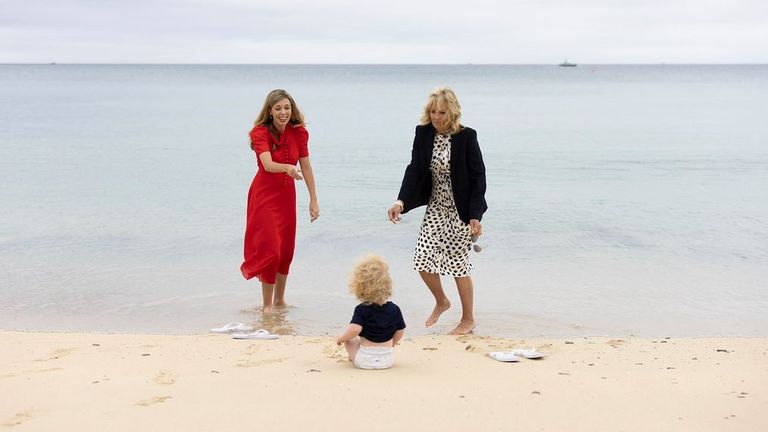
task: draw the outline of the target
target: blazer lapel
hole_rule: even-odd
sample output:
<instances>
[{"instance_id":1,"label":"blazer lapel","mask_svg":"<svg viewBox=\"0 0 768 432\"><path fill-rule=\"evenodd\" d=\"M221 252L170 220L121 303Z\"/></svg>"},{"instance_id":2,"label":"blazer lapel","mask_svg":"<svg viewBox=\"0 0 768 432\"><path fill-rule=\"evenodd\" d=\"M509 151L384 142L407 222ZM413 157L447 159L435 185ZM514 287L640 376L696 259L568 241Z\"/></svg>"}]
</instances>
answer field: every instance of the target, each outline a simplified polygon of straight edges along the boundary
<instances>
[{"instance_id":1,"label":"blazer lapel","mask_svg":"<svg viewBox=\"0 0 768 432\"><path fill-rule=\"evenodd\" d=\"M458 135L462 132L460 130L458 133L451 136L451 151L449 161L450 170L452 178L457 173L456 166L458 162L457 153L460 139Z\"/></svg>"},{"instance_id":2,"label":"blazer lapel","mask_svg":"<svg viewBox=\"0 0 768 432\"><path fill-rule=\"evenodd\" d=\"M431 126L427 129L426 138L426 147L425 145L426 153L426 166L428 172L430 164L431 166L431 161L434 147L435 129Z\"/></svg>"}]
</instances>

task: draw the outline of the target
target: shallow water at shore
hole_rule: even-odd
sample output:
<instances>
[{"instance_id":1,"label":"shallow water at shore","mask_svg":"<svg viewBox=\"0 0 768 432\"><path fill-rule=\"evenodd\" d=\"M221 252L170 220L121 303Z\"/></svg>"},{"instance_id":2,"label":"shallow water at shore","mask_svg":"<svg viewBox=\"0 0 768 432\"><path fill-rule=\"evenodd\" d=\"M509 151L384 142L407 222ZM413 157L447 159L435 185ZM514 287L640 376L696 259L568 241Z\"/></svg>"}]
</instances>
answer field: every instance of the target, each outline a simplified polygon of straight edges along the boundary
<instances>
[{"instance_id":1,"label":"shallow water at shore","mask_svg":"<svg viewBox=\"0 0 768 432\"><path fill-rule=\"evenodd\" d=\"M566 70L544 66L182 66L0 65L0 203L0 329L173 333L196 333L232 320L261 323L259 286L239 276L246 192L257 166L247 144L247 131L269 88L287 87L308 116L312 162L317 176L322 218L313 225L308 222L306 192L300 184L298 246L288 290L289 309L270 325L294 334L334 333L348 322L355 303L344 286L354 260L366 252L378 252L391 263L397 301L413 334L449 331L458 319L458 299L453 281L443 280L455 304L433 330L422 326L433 305L410 261L423 210L407 214L397 227L386 222L386 209L394 199L409 155L414 127L427 92L438 84L450 84L463 104L463 122L477 130L488 170L488 212L484 219L483 253L473 255L478 333L501 336L639 335L658 336L767 335L768 223L768 124L761 118L768 109L768 66L587 66Z\"/></svg>"}]
</instances>

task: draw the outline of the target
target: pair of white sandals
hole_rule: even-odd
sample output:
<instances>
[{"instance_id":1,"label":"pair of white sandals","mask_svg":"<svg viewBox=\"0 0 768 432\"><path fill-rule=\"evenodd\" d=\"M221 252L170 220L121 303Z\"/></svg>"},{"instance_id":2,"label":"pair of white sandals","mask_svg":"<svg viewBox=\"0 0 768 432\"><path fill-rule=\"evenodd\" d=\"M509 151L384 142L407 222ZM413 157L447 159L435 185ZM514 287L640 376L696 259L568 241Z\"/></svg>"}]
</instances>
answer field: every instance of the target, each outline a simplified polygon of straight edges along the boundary
<instances>
[{"instance_id":1,"label":"pair of white sandals","mask_svg":"<svg viewBox=\"0 0 768 432\"><path fill-rule=\"evenodd\" d=\"M266 340L277 339L279 335L271 334L265 329L254 330L252 326L239 322L234 322L223 325L225 326L210 329L210 332L222 334L231 334L233 339L247 339Z\"/></svg>"},{"instance_id":2,"label":"pair of white sandals","mask_svg":"<svg viewBox=\"0 0 768 432\"><path fill-rule=\"evenodd\" d=\"M540 359L546 356L546 355L532 348L530 349L515 349L508 351L497 351L488 353L488 356L495 360L503 362L518 362L521 358L532 359Z\"/></svg>"}]
</instances>

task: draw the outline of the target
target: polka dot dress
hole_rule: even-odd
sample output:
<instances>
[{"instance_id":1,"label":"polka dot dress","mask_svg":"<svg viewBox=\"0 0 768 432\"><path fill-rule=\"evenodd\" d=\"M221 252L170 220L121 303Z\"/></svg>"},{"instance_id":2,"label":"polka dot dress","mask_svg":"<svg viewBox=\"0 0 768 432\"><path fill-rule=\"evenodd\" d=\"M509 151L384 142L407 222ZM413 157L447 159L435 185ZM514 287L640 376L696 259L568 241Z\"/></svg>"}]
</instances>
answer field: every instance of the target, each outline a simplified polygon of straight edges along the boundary
<instances>
[{"instance_id":1,"label":"polka dot dress","mask_svg":"<svg viewBox=\"0 0 768 432\"><path fill-rule=\"evenodd\" d=\"M450 174L450 135L444 135L436 134L432 158L430 166L433 182L431 197L421 227L414 256L414 269L444 276L467 277L473 266L469 259L469 252L471 245L471 227L460 219L453 198Z\"/></svg>"}]
</instances>

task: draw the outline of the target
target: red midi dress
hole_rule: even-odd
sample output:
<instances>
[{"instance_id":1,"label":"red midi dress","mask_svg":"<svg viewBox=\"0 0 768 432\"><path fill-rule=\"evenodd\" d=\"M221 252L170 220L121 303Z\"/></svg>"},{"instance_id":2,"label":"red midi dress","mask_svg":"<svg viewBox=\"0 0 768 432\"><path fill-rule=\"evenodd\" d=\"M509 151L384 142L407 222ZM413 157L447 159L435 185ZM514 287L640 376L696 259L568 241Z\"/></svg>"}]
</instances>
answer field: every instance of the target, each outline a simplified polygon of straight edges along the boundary
<instances>
[{"instance_id":1,"label":"red midi dress","mask_svg":"<svg viewBox=\"0 0 768 432\"><path fill-rule=\"evenodd\" d=\"M240 268L245 279L258 278L262 283L275 284L277 273L288 274L294 253L296 229L296 196L294 179L286 173L270 173L265 170L259 155L264 152L270 151L273 162L296 165L299 159L308 156L308 132L304 127L288 125L278 143L265 126L255 126L250 133L251 143L257 157L258 170L250 187L247 204L247 219L244 240L244 261Z\"/></svg>"}]
</instances>

